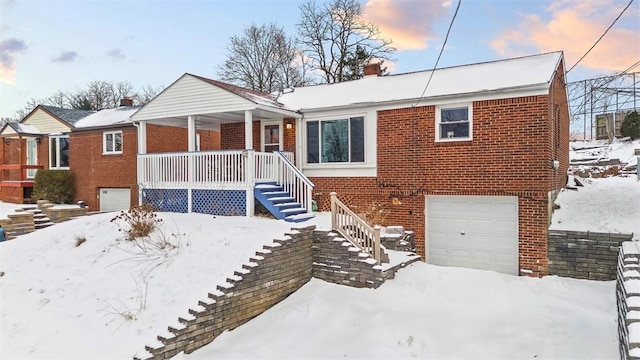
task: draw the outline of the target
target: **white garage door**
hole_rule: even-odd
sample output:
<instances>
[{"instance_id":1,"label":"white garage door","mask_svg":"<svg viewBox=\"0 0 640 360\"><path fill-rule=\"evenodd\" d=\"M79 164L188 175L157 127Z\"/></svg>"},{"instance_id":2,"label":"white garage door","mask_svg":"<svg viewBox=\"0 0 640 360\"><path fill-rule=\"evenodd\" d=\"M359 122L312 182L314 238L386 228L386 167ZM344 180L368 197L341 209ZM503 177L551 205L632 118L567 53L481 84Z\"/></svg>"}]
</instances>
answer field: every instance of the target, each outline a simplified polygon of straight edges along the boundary
<instances>
[{"instance_id":1,"label":"white garage door","mask_svg":"<svg viewBox=\"0 0 640 360\"><path fill-rule=\"evenodd\" d=\"M100 196L100 211L115 211L126 210L130 208L130 189L126 188L102 188L99 190Z\"/></svg>"},{"instance_id":2,"label":"white garage door","mask_svg":"<svg viewBox=\"0 0 640 360\"><path fill-rule=\"evenodd\" d=\"M496 271L509 274L518 275L518 204L517 197L503 196L426 196L426 227L427 261L432 264L448 266L455 266Z\"/></svg>"}]
</instances>

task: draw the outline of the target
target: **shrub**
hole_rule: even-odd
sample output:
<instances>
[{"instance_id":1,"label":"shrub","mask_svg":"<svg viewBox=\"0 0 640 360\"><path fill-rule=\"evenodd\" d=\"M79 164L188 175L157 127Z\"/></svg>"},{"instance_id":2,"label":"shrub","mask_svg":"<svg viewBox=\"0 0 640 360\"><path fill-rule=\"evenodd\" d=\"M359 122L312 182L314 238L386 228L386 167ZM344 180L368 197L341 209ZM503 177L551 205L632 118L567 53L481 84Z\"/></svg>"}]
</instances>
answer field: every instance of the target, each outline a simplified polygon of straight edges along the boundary
<instances>
[{"instance_id":1,"label":"shrub","mask_svg":"<svg viewBox=\"0 0 640 360\"><path fill-rule=\"evenodd\" d=\"M150 205L134 205L127 211L121 211L120 214L113 218L111 222L116 223L119 227L119 231L124 232L129 240L133 240L137 238L149 236L148 235L152 232L162 223L162 219L159 219L153 209Z\"/></svg>"},{"instance_id":2,"label":"shrub","mask_svg":"<svg viewBox=\"0 0 640 360\"><path fill-rule=\"evenodd\" d=\"M640 115L637 111L633 111L626 116L623 121L621 125L620 131L622 136L631 138L636 139L640 138Z\"/></svg>"},{"instance_id":3,"label":"shrub","mask_svg":"<svg viewBox=\"0 0 640 360\"><path fill-rule=\"evenodd\" d=\"M363 207L363 213L365 220L368 224L372 226L379 225L383 225L386 219L390 212L389 206L383 203L374 201L374 202L368 204Z\"/></svg>"},{"instance_id":4,"label":"shrub","mask_svg":"<svg viewBox=\"0 0 640 360\"><path fill-rule=\"evenodd\" d=\"M35 178L35 183L33 192L33 196L38 199L45 199L53 203L70 203L73 201L75 194L75 181L72 172L68 170L58 170L42 169L37 171Z\"/></svg>"}]
</instances>

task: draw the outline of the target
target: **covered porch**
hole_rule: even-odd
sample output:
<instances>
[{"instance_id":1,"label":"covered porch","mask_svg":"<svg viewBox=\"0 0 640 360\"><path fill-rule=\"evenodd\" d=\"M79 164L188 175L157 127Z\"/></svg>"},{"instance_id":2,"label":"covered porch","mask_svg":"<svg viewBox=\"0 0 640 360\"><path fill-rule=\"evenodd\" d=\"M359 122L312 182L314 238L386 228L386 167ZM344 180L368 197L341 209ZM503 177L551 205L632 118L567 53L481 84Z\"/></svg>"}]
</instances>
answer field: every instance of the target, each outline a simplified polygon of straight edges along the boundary
<instances>
[{"instance_id":1,"label":"covered porch","mask_svg":"<svg viewBox=\"0 0 640 360\"><path fill-rule=\"evenodd\" d=\"M312 184L295 165L297 137L294 127L300 122L301 114L283 107L266 95L189 74L185 74L131 117L138 129L137 173L140 204L149 204L162 211L205 213L215 215L239 215L254 216L256 200L264 205L276 218L292 221L308 218L312 208ZM155 144L156 152L148 153L150 142L158 139L147 139L147 130L151 125L187 128L187 152L172 152ZM220 150L201 151L200 134L209 131L219 132L221 140ZM168 138L167 143L179 140Z\"/></svg>"},{"instance_id":2,"label":"covered porch","mask_svg":"<svg viewBox=\"0 0 640 360\"><path fill-rule=\"evenodd\" d=\"M18 203L31 202L32 193L35 183L35 174L38 169L42 169L45 167L39 164L38 158L39 146L42 140L42 134L37 133L30 127L17 123L7 123L0 133L2 156L0 164L0 200Z\"/></svg>"}]
</instances>

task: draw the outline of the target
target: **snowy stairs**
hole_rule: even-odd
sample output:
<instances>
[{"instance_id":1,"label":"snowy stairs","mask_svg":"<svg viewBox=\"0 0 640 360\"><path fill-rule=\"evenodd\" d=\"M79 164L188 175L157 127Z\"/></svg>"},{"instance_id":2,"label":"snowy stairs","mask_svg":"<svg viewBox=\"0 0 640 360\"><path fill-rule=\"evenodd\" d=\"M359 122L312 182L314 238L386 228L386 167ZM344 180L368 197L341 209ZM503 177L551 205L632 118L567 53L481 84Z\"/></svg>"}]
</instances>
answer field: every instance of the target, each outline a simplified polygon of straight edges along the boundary
<instances>
[{"instance_id":1,"label":"snowy stairs","mask_svg":"<svg viewBox=\"0 0 640 360\"><path fill-rule=\"evenodd\" d=\"M270 213L274 215L278 219L296 223L305 221L316 216L309 212L287 192L283 190L282 186L272 182L266 183L257 183L254 189L254 195L257 200L268 209Z\"/></svg>"},{"instance_id":2,"label":"snowy stairs","mask_svg":"<svg viewBox=\"0 0 640 360\"><path fill-rule=\"evenodd\" d=\"M40 209L36 208L24 208L24 212L28 213L32 213L34 216L34 224L35 230L42 229L50 226L54 224Z\"/></svg>"}]
</instances>

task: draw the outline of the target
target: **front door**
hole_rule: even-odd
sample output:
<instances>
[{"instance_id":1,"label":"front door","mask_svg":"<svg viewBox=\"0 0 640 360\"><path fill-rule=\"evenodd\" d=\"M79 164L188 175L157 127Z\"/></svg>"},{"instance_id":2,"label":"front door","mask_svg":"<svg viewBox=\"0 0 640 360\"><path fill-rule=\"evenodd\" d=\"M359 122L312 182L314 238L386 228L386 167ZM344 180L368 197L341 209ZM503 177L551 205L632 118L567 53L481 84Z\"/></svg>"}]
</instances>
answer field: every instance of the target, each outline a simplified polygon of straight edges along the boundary
<instances>
[{"instance_id":1,"label":"front door","mask_svg":"<svg viewBox=\"0 0 640 360\"><path fill-rule=\"evenodd\" d=\"M262 152L269 152L278 151L282 150L282 125L281 120L277 122L263 122L261 127L262 139Z\"/></svg>"},{"instance_id":2,"label":"front door","mask_svg":"<svg viewBox=\"0 0 640 360\"><path fill-rule=\"evenodd\" d=\"M38 165L37 150L37 143L35 139L27 139L26 142L27 149L26 156L26 165ZM27 169L27 179L34 179L37 169Z\"/></svg>"}]
</instances>

